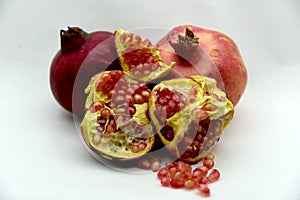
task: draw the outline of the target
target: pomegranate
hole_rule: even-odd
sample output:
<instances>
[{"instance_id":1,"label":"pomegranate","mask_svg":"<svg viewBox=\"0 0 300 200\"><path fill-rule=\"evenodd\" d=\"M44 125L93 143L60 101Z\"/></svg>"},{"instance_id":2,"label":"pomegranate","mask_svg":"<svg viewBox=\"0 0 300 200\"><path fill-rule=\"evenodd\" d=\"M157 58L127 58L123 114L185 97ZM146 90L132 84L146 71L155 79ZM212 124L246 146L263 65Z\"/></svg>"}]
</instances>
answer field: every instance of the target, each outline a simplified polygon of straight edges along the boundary
<instances>
[{"instance_id":1,"label":"pomegranate","mask_svg":"<svg viewBox=\"0 0 300 200\"><path fill-rule=\"evenodd\" d=\"M118 69L117 61L113 62L117 57L112 33L104 31L99 31L88 33L77 27L68 27L68 31L60 30L61 48L55 56L52 62L50 72L50 82L52 93L59 104L68 111L80 115L84 112L84 104L85 100L84 89L87 86L92 75L104 70L109 67L112 69ZM72 98L75 79L78 83L76 87L77 92L74 93L73 104L72 103ZM79 70L81 71L80 76L78 74Z\"/></svg>"},{"instance_id":2,"label":"pomegranate","mask_svg":"<svg viewBox=\"0 0 300 200\"><path fill-rule=\"evenodd\" d=\"M164 37L158 42L156 46L161 52L161 56L165 63L176 62L174 69L180 75L187 77L194 75L201 75L210 77L216 79L220 89L224 89L234 106L238 103L245 89L247 82L247 71L237 46L232 39L222 33L194 26L187 25L183 25L174 28ZM171 77L177 76L175 72Z\"/></svg>"},{"instance_id":3,"label":"pomegranate","mask_svg":"<svg viewBox=\"0 0 300 200\"><path fill-rule=\"evenodd\" d=\"M188 163L196 163L207 154L208 154L213 146L217 143L224 128L227 127L233 116L233 106L230 100L227 99L225 93L216 87L216 81L210 78L201 76L193 76L190 78L181 78L163 81L154 87L151 93L149 103L150 116L162 142L171 153L181 160ZM209 163L211 168L214 165Z\"/></svg>"},{"instance_id":4,"label":"pomegranate","mask_svg":"<svg viewBox=\"0 0 300 200\"><path fill-rule=\"evenodd\" d=\"M171 61L169 66L164 64L160 56L160 52L152 46L151 42L147 39L144 39L137 35L125 31L120 29L115 31L115 41L116 47L120 62L120 64L123 70L131 79L136 80L148 82L161 78L166 75L171 71L175 64L176 63Z\"/></svg>"},{"instance_id":5,"label":"pomegranate","mask_svg":"<svg viewBox=\"0 0 300 200\"><path fill-rule=\"evenodd\" d=\"M144 155L151 150L154 142L154 136L148 115L148 101L150 93L151 92L146 84L141 82L134 82L124 75L123 71L118 70L116 71L105 71L93 76L86 90L88 94L86 101L86 107L87 111L81 124L81 128L84 140L89 147L96 153L106 158L122 160L128 160L140 157ZM155 168L158 166L151 166Z\"/></svg>"}]
</instances>

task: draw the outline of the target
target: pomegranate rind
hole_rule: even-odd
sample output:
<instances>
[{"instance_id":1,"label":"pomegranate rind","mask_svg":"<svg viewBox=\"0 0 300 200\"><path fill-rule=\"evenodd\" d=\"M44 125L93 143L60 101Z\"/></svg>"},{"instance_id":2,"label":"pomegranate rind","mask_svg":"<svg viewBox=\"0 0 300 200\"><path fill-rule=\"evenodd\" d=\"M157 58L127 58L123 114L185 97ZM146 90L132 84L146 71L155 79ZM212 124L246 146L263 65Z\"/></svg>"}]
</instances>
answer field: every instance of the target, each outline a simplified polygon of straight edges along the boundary
<instances>
[{"instance_id":1,"label":"pomegranate rind","mask_svg":"<svg viewBox=\"0 0 300 200\"><path fill-rule=\"evenodd\" d=\"M160 55L160 51L153 47L151 43L148 39L144 39L139 36L120 29L115 31L115 43L120 64L125 74L131 78L131 79L140 81L149 82L163 77L167 75L174 67L176 63L171 61L170 65L166 65L163 61ZM123 55L132 53L134 56L135 50L143 50L152 55L154 59L154 63L158 65L158 69L149 73L151 74L145 75L141 75L137 76L130 67ZM148 63L147 62L141 64Z\"/></svg>"},{"instance_id":2,"label":"pomegranate rind","mask_svg":"<svg viewBox=\"0 0 300 200\"><path fill-rule=\"evenodd\" d=\"M159 137L168 150L178 158L189 163L196 163L202 158L210 151L213 146L210 147L210 149L200 149L199 153L196 157L186 158L182 158L178 146L179 142L184 139L186 131L188 130L188 126L192 123L193 120L191 116L194 109L199 108L203 108L205 104L210 103L216 106L216 109L213 111L205 111L210 120L219 120L222 122L221 126L221 130L218 134L218 137L220 137L225 129L228 125L232 119L234 111L233 105L230 100L228 100L225 93L216 86L216 81L210 78L201 76L194 76L190 78L181 78L163 81L159 84L154 87L151 93L149 101L149 105L150 115L153 122L155 128L158 132ZM181 92L186 99L189 92L192 87L195 87L197 92L197 99L195 102L187 104L183 109L164 121L159 120L155 113L156 113L156 95L157 91L167 88L171 90L175 90ZM160 131L165 125L172 127L174 134L174 138L170 141L166 139ZM214 94L213 96L206 94Z\"/></svg>"},{"instance_id":3,"label":"pomegranate rind","mask_svg":"<svg viewBox=\"0 0 300 200\"><path fill-rule=\"evenodd\" d=\"M141 157L152 149L154 142L154 134L150 121L147 116L148 106L148 102L132 105L135 107L136 111L128 121L120 122L116 120L116 132L104 133L109 121L107 118L103 133L99 133L97 129L100 127L98 119L101 115L101 111L105 109L109 110L112 116L121 115L129 117L127 113L119 114L115 113L118 108L118 106L111 108L109 106L112 97L110 98L100 90L97 90L97 83L104 73L110 73L110 71L106 71L98 74L94 75L85 91L88 95L86 101L86 112L81 123L81 129L83 138L88 147L96 153L106 158L110 159L129 160ZM144 143L147 147L138 151L133 151L133 145L132 141L136 141L141 142L134 145ZM94 104L100 102L104 103L104 107L98 111L94 111L90 109ZM136 132L134 128L130 125L134 123L142 128L141 132ZM100 141L94 142L95 135L99 135Z\"/></svg>"}]
</instances>

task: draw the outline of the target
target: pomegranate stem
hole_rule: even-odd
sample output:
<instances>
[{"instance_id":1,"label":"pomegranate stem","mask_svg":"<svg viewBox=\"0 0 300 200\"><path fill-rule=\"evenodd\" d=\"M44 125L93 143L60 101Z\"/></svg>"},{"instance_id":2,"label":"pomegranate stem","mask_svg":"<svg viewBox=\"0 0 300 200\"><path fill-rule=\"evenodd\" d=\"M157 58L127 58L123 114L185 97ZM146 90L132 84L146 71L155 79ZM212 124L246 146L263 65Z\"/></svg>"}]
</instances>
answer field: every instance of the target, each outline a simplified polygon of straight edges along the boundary
<instances>
[{"instance_id":1,"label":"pomegranate stem","mask_svg":"<svg viewBox=\"0 0 300 200\"><path fill-rule=\"evenodd\" d=\"M178 39L177 42L172 43L174 42L169 41L169 43L176 53L183 58L190 62L194 60L199 56L200 50L199 42L199 38L195 36L192 30L187 27L185 31L185 35L178 35Z\"/></svg>"},{"instance_id":2,"label":"pomegranate stem","mask_svg":"<svg viewBox=\"0 0 300 200\"><path fill-rule=\"evenodd\" d=\"M78 27L69 27L68 25L68 29L67 31L63 30L60 30L61 48L62 53L65 54L70 53L76 50L84 45L88 39L90 35L91 34L89 34L80 28Z\"/></svg>"}]
</instances>

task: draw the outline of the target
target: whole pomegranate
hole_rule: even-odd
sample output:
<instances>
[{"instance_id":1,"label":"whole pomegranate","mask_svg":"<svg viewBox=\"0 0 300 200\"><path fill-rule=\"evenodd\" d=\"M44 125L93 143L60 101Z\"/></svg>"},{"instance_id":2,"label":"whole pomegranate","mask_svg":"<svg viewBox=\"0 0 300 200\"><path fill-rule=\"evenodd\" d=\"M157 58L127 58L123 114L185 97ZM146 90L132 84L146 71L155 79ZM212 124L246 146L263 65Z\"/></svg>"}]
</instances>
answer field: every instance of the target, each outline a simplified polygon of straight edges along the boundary
<instances>
[{"instance_id":1,"label":"whole pomegranate","mask_svg":"<svg viewBox=\"0 0 300 200\"><path fill-rule=\"evenodd\" d=\"M87 86L92 75L93 75L110 67L112 69L117 69L118 65L114 61L117 57L112 33L104 31L99 31L88 33L77 27L68 27L68 31L60 30L61 48L53 59L50 70L50 84L52 92L55 98L60 105L67 110L76 114L79 115L83 114L85 98L84 90ZM73 93L75 78L77 83L76 90L77 90L73 98ZM78 75L79 69L80 71L80 75Z\"/></svg>"},{"instance_id":2,"label":"whole pomegranate","mask_svg":"<svg viewBox=\"0 0 300 200\"><path fill-rule=\"evenodd\" d=\"M154 143L154 135L148 115L148 102L151 90L150 91L145 83L130 80L122 71L118 70L119 71L105 71L98 74L93 77L86 91L88 95L86 102L86 107L87 111L81 124L82 135L89 148L99 155L109 159L128 160L140 157L150 151Z\"/></svg>"},{"instance_id":3,"label":"whole pomegranate","mask_svg":"<svg viewBox=\"0 0 300 200\"><path fill-rule=\"evenodd\" d=\"M151 93L149 102L150 116L155 127L162 142L171 153L181 160L190 163L196 163L207 154L218 141L222 132L232 119L233 115L233 106L230 100L226 99L226 94L217 87L215 80L207 77L199 76L193 76L190 78L180 78L163 81L154 87Z\"/></svg>"},{"instance_id":4,"label":"whole pomegranate","mask_svg":"<svg viewBox=\"0 0 300 200\"><path fill-rule=\"evenodd\" d=\"M218 87L225 90L229 99L232 101L233 105L236 105L239 101L245 89L247 82L247 72L237 46L232 39L222 33L215 31L189 25L183 25L174 28L164 37L159 41L156 46L161 52L161 56L165 63L176 62L174 69L175 73L171 74L171 77L175 77L179 74L186 77L189 77L193 75L201 75L210 77L217 80Z\"/></svg>"}]
</instances>

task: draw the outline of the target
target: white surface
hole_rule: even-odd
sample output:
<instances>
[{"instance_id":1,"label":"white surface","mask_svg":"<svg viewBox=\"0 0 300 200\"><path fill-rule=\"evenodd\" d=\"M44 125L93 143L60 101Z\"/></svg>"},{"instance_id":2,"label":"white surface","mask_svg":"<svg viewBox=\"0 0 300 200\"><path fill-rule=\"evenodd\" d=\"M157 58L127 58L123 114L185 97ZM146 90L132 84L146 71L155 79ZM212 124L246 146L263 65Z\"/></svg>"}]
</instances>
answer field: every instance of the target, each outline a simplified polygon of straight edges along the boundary
<instances>
[{"instance_id":1,"label":"white surface","mask_svg":"<svg viewBox=\"0 0 300 200\"><path fill-rule=\"evenodd\" d=\"M222 171L222 179L211 187L212 193L211 200L243 199L248 200L299 200L300 198L299 119L300 98L299 91L300 58L299 54L300 36L300 6L298 0L256 0L250 1L230 0L202 1L196 0L187 2L174 0L166 1L155 0L149 1L123 1L110 0L75 1L1 0L0 5L0 106L1 113L0 146L0 200L71 199L159 199L202 199L195 191L173 190L161 187L154 174L135 175L117 172L103 166L91 157L84 148L77 135L71 115L58 106L50 92L48 80L50 63L59 46L59 30L69 25L78 25L88 31L103 29L112 31L118 28L129 29L140 27L152 27L169 28L181 24L193 24L219 30L231 36L238 44L248 69L249 79L247 90L236 110L236 116L215 149L217 166Z\"/></svg>"}]
</instances>

